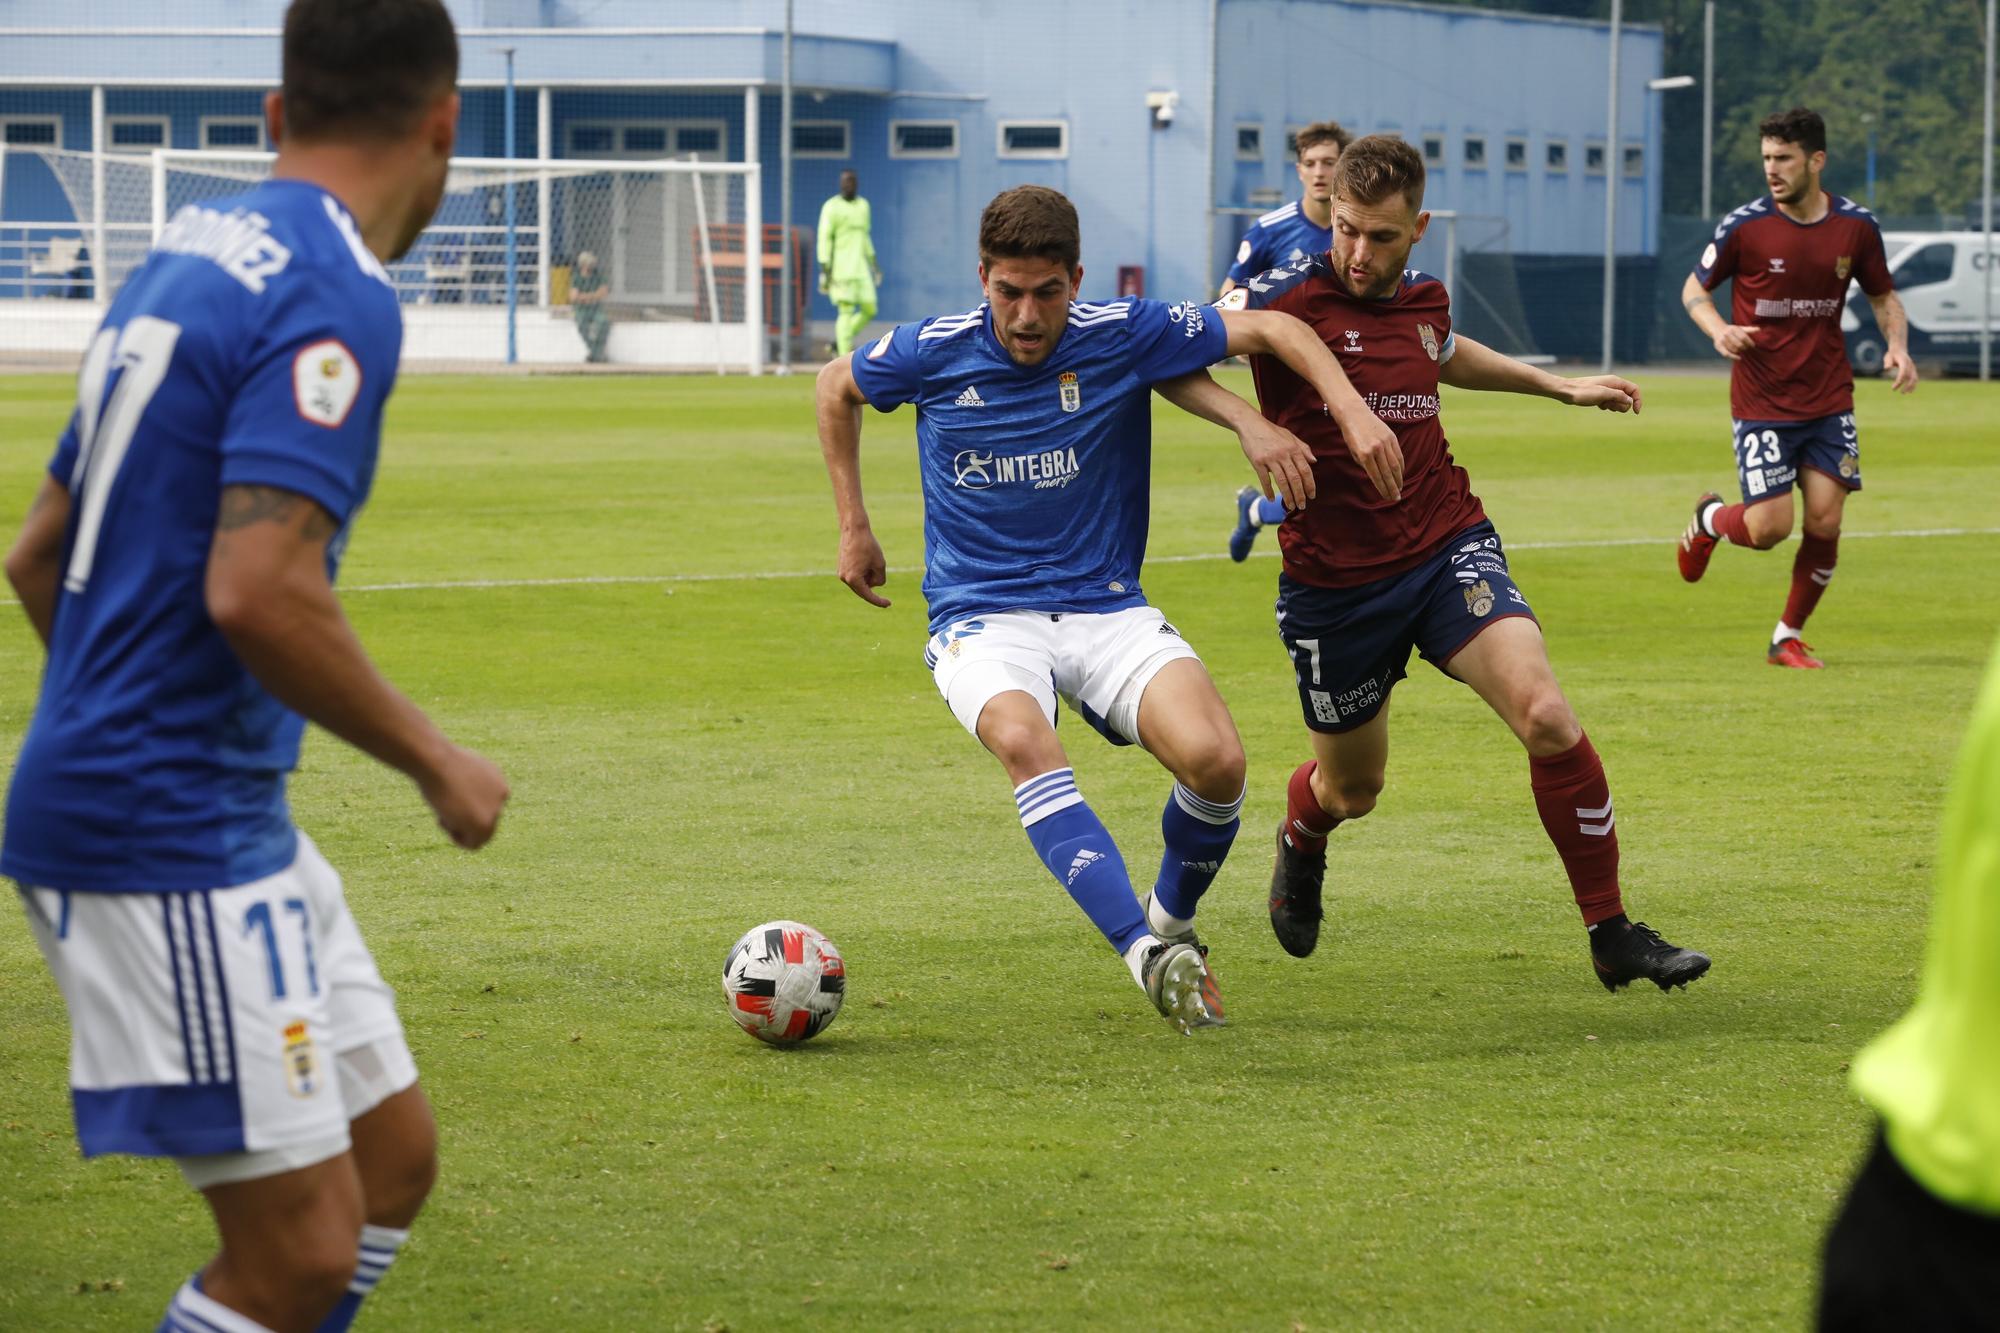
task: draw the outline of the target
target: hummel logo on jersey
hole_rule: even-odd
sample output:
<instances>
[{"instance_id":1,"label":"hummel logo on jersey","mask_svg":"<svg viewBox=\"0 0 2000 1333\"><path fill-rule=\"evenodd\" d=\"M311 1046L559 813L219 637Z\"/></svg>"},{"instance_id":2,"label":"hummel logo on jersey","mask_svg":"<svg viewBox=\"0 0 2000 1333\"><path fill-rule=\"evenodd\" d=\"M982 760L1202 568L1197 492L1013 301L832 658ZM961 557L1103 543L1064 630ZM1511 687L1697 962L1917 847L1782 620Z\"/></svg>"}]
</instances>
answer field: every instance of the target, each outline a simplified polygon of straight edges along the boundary
<instances>
[{"instance_id":1,"label":"hummel logo on jersey","mask_svg":"<svg viewBox=\"0 0 2000 1333\"><path fill-rule=\"evenodd\" d=\"M1078 852L1071 863L1065 881L1066 885L1072 885L1079 874L1090 865L1103 858L1103 853L1085 849Z\"/></svg>"},{"instance_id":2,"label":"hummel logo on jersey","mask_svg":"<svg viewBox=\"0 0 2000 1333\"><path fill-rule=\"evenodd\" d=\"M1782 274L1786 272L1785 265L1785 259L1782 257L1773 257L1770 262L1770 271L1775 274Z\"/></svg>"},{"instance_id":3,"label":"hummel logo on jersey","mask_svg":"<svg viewBox=\"0 0 2000 1333\"><path fill-rule=\"evenodd\" d=\"M968 386L954 401L955 405L965 407L982 407L986 404L979 394L975 386Z\"/></svg>"}]
</instances>

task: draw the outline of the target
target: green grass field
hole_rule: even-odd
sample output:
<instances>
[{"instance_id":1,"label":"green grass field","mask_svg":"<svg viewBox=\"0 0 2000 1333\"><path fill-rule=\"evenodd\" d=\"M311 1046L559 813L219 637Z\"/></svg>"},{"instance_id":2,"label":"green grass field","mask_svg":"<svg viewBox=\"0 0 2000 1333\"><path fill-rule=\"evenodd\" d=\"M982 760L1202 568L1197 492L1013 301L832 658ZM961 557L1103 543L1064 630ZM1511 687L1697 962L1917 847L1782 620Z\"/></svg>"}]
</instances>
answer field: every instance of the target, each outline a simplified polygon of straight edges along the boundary
<instances>
[{"instance_id":1,"label":"green grass field","mask_svg":"<svg viewBox=\"0 0 2000 1333\"><path fill-rule=\"evenodd\" d=\"M895 607L876 611L833 580L834 520L800 379L410 379L394 401L380 479L343 571L347 608L386 671L458 736L504 764L516 790L500 839L476 856L449 848L406 781L316 734L292 789L296 816L334 862L400 1006L443 1129L442 1183L363 1326L404 1329L1205 1329L1793 1327L1808 1315L1819 1234L1869 1130L1846 1063L1913 996L1943 781L2000 613L2000 415L1977 383L1928 383L1909 401L1868 383L1859 394L1867 490L1851 504L1839 573L1811 629L1828 671L1776 672L1762 663L1792 557L1724 549L1699 588L1677 579L1671 547L1699 490L1732 486L1722 380L1657 377L1636 421L1524 399L1451 395L1445 420L1545 625L1555 665L1610 771L1633 913L1717 960L1689 992L1605 994L1593 978L1568 888L1534 814L1522 751L1472 694L1419 665L1396 695L1389 788L1375 814L1335 835L1325 937L1309 961L1282 955L1264 919L1270 833L1306 742L1273 620L1271 538L1245 568L1218 558L1244 468L1232 439L1159 406L1149 593L1205 656L1242 729L1252 766L1243 837L1202 911L1232 1025L1184 1039L1160 1020L1026 845L1000 770L956 725L926 676L912 415L868 418L863 463ZM166 1162L79 1159L67 1111L65 1016L21 917L0 910L0 1329L147 1328L212 1245L204 1208ZM727 1020L717 982L724 951L744 928L777 916L810 921L842 946L852 980L839 1022L802 1049L763 1048ZM1156 863L1163 771L1066 721L1079 782L1142 875ZM0 524L10 534L66 412L66 380L0 378ZM11 753L33 707L40 653L24 619L0 613L0 750Z\"/></svg>"}]
</instances>

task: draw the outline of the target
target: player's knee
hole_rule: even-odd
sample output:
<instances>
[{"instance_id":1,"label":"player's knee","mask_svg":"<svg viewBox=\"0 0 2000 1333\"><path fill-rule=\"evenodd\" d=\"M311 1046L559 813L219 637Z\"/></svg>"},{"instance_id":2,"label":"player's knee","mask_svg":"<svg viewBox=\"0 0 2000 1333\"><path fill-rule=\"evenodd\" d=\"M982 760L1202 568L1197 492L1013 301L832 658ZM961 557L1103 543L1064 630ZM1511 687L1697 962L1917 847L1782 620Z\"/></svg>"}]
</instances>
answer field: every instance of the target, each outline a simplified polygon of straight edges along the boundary
<instances>
[{"instance_id":1,"label":"player's knee","mask_svg":"<svg viewBox=\"0 0 2000 1333\"><path fill-rule=\"evenodd\" d=\"M377 1225L406 1227L421 1209L437 1179L439 1167L434 1126L427 1126L427 1132L399 1145L392 1157L368 1172L366 1183L366 1208L369 1221Z\"/></svg>"},{"instance_id":2,"label":"player's knee","mask_svg":"<svg viewBox=\"0 0 2000 1333\"><path fill-rule=\"evenodd\" d=\"M354 1277L358 1262L359 1231L320 1225L290 1239L273 1264L260 1265L261 1272L245 1271L239 1276L248 1283L263 1288L271 1308L306 1312L310 1318L322 1316L336 1305Z\"/></svg>"},{"instance_id":3,"label":"player's knee","mask_svg":"<svg viewBox=\"0 0 2000 1333\"><path fill-rule=\"evenodd\" d=\"M1351 820L1365 815L1374 809L1385 782L1385 774L1379 772L1359 773L1330 773L1323 764L1314 774L1312 785L1314 796L1327 814L1342 820Z\"/></svg>"},{"instance_id":4,"label":"player's knee","mask_svg":"<svg viewBox=\"0 0 2000 1333\"><path fill-rule=\"evenodd\" d=\"M1557 755L1575 746L1581 738L1581 727L1568 703L1559 690L1549 689L1530 698L1521 711L1517 728L1522 742L1532 755L1543 756Z\"/></svg>"},{"instance_id":5,"label":"player's knee","mask_svg":"<svg viewBox=\"0 0 2000 1333\"><path fill-rule=\"evenodd\" d=\"M1756 549L1770 549L1789 537L1793 527L1793 515L1789 506L1761 505L1745 510L1743 523Z\"/></svg>"},{"instance_id":6,"label":"player's knee","mask_svg":"<svg viewBox=\"0 0 2000 1333\"><path fill-rule=\"evenodd\" d=\"M1191 755L1181 779L1184 785L1205 800L1225 804L1235 801L1245 790L1247 762L1240 739L1232 730L1213 735Z\"/></svg>"}]
</instances>

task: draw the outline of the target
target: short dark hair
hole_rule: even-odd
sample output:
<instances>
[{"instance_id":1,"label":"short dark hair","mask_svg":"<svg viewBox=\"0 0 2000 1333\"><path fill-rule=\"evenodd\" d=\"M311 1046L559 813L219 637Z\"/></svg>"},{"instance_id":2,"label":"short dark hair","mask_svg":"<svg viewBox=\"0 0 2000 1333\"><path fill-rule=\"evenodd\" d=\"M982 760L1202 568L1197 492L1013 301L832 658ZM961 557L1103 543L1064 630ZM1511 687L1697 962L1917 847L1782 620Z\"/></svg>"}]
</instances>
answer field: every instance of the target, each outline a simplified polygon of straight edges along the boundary
<instances>
[{"instance_id":1,"label":"short dark hair","mask_svg":"<svg viewBox=\"0 0 2000 1333\"><path fill-rule=\"evenodd\" d=\"M460 60L455 30L442 0L294 0L285 16L282 53L282 93L285 135L309 142L343 138L388 139L410 132L421 112L455 85Z\"/></svg>"},{"instance_id":2,"label":"short dark hair","mask_svg":"<svg viewBox=\"0 0 2000 1333\"><path fill-rule=\"evenodd\" d=\"M1826 133L1824 121L1818 113L1805 107L1794 107L1786 111L1767 116L1759 124L1760 139L1772 139L1799 145L1808 156L1826 150Z\"/></svg>"},{"instance_id":3,"label":"short dark hair","mask_svg":"<svg viewBox=\"0 0 2000 1333\"><path fill-rule=\"evenodd\" d=\"M1423 200L1426 175L1422 157L1415 148L1398 136L1387 134L1372 134L1357 140L1342 152L1335 170L1334 189L1336 196L1371 205L1382 201L1394 193L1402 193L1412 206L1420 208Z\"/></svg>"},{"instance_id":4,"label":"short dark hair","mask_svg":"<svg viewBox=\"0 0 2000 1333\"><path fill-rule=\"evenodd\" d=\"M1025 184L1003 192L993 199L981 214L979 248L982 265L998 258L1042 258L1060 263L1067 272L1075 269L1080 259L1080 228L1075 207L1062 193L1046 187Z\"/></svg>"},{"instance_id":5,"label":"short dark hair","mask_svg":"<svg viewBox=\"0 0 2000 1333\"><path fill-rule=\"evenodd\" d=\"M1328 142L1334 143L1343 154L1353 141L1353 135L1336 121L1326 120L1311 124L1298 131L1294 137L1295 157L1302 157L1307 150Z\"/></svg>"}]
</instances>

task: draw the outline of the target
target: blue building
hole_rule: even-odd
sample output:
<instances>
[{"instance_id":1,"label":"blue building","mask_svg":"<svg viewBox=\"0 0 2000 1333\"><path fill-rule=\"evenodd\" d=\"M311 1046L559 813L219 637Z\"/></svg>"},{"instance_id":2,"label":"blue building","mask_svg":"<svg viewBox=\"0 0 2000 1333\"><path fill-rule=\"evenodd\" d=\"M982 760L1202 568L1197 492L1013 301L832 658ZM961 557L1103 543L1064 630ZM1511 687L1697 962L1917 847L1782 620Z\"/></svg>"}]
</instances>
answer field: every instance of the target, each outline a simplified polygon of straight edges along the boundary
<instances>
[{"instance_id":1,"label":"blue building","mask_svg":"<svg viewBox=\"0 0 2000 1333\"><path fill-rule=\"evenodd\" d=\"M1590 275L1602 259L1606 190L1618 189L1620 261L1643 273L1655 251L1660 200L1660 109L1645 84L1661 73L1663 33L1629 25L1622 36L1619 142L1606 141L1608 27L1600 23L1380 0L1021 0L1000 7L971 0L797 0L794 28L791 224L808 233L842 170L855 169L874 208L884 322L968 307L978 301L975 236L980 209L997 190L1029 182L1069 193L1083 216L1085 293L1103 299L1125 285L1170 298L1213 293L1240 232L1256 214L1296 195L1287 133L1331 117L1358 133L1394 131L1422 147L1432 172L1427 205L1458 215L1422 246L1418 262L1462 280L1490 268ZM513 52L516 157L695 158L762 164L761 213L768 225L782 221L780 90L785 59L781 0L451 0L463 47L462 155L506 156L505 49ZM10 148L263 148L260 99L276 80L282 0L230 0L142 5L129 0L0 0L0 136ZM0 299L24 276L30 249L7 225L64 219L65 192L10 154L0 189ZM1496 319L1515 319L1505 277L1491 278ZM807 286L810 320L830 321L832 309Z\"/></svg>"}]
</instances>

